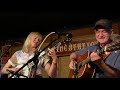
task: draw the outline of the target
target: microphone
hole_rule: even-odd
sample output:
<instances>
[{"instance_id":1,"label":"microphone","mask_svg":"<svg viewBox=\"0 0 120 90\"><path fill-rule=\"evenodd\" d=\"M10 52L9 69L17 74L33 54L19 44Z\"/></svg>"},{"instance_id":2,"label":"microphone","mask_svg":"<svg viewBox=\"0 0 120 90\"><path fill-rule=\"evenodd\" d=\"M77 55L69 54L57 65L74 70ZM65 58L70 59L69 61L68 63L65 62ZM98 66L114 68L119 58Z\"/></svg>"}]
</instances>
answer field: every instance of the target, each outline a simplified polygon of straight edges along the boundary
<instances>
[{"instance_id":1,"label":"microphone","mask_svg":"<svg viewBox=\"0 0 120 90\"><path fill-rule=\"evenodd\" d=\"M66 33L56 32L58 35L65 36L69 38L72 38L72 34L68 33Z\"/></svg>"},{"instance_id":2,"label":"microphone","mask_svg":"<svg viewBox=\"0 0 120 90\"><path fill-rule=\"evenodd\" d=\"M68 33L66 33L56 32L60 38L60 36L66 36L66 40L63 42L71 42L72 38L72 34Z\"/></svg>"}]
</instances>

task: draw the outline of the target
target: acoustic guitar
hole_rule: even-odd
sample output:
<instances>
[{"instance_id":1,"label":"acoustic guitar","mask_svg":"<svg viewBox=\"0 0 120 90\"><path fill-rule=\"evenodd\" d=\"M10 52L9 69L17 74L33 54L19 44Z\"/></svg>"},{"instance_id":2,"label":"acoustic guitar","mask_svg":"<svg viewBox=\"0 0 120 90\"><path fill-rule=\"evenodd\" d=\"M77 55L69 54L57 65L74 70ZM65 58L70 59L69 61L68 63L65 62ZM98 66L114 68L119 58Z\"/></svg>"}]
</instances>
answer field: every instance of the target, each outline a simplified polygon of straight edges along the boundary
<instances>
[{"instance_id":1,"label":"acoustic guitar","mask_svg":"<svg viewBox=\"0 0 120 90\"><path fill-rule=\"evenodd\" d=\"M95 73L95 69L97 68L91 66L89 62L91 61L90 57L89 57L91 53L92 52L88 51L86 53L82 55L79 55L75 58L77 59L73 61L74 67L74 69L70 69L69 75L68 78L93 78ZM102 49L101 49L100 53L102 54L103 60L107 58L110 54L111 50L112 51L120 50L120 42L116 42L114 43L109 46Z\"/></svg>"}]
</instances>

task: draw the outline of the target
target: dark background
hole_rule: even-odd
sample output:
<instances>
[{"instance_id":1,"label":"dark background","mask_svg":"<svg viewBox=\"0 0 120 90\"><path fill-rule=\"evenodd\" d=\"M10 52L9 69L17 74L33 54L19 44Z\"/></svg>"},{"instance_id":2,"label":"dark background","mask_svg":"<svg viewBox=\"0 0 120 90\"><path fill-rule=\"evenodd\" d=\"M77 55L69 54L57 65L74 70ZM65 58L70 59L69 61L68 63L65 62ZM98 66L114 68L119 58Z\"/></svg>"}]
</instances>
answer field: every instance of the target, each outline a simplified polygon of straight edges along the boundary
<instances>
[{"instance_id":1,"label":"dark background","mask_svg":"<svg viewBox=\"0 0 120 90\"><path fill-rule=\"evenodd\" d=\"M103 4L103 3L92 4L88 2L84 3L78 3L70 2L72 3L66 2L54 2L54 3L47 1L49 2L40 3L42 2L19 2L9 1L5 2L5 1L2 3L0 3L1 8L0 17L0 40L13 39L15 39L27 36L31 31L38 31L42 33L43 34L54 31L58 31L61 32L69 30L71 28L75 28L90 25L94 26L95 21L101 18L107 18L111 20L112 21L119 21L120 19L120 14L118 8L113 7L113 4L112 6L107 3ZM113 8L109 8L110 7L111 7ZM115 6L117 6L116 4ZM108 5L110 6L107 6Z\"/></svg>"}]
</instances>

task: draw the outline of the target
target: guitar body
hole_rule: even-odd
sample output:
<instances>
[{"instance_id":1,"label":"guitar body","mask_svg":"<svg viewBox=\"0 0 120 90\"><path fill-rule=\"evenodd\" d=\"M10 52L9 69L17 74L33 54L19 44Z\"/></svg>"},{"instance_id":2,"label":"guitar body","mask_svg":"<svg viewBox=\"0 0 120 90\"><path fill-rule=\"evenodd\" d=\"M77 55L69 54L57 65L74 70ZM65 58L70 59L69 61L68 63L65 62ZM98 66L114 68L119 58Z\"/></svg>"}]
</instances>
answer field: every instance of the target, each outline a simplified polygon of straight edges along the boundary
<instances>
[{"instance_id":1,"label":"guitar body","mask_svg":"<svg viewBox=\"0 0 120 90\"><path fill-rule=\"evenodd\" d=\"M88 51L83 55L81 55L77 56L76 63L77 61L77 76L76 77L79 78L92 78L94 75L95 71L94 67L93 69L89 63L84 65L79 68L79 64L84 60L86 60L89 56L90 53ZM68 78L75 78L75 75L74 76L75 70L71 69L70 70Z\"/></svg>"},{"instance_id":2,"label":"guitar body","mask_svg":"<svg viewBox=\"0 0 120 90\"><path fill-rule=\"evenodd\" d=\"M86 65L85 61L91 60L90 59L89 57L91 53L92 52L88 51L83 55L81 55L77 56L76 60L75 61L77 65L75 65L76 69L77 70L70 69L69 75L68 78L92 78L94 75L95 71L95 67L92 67L88 62ZM111 54L111 50L112 51L120 50L120 42L116 42L112 44L111 45L101 49L100 51L99 49L99 54L101 51L101 56L103 59L104 60ZM82 66L81 64L81 61L82 62L83 62ZM80 66L81 65L81 66L82 67L78 67Z\"/></svg>"}]
</instances>

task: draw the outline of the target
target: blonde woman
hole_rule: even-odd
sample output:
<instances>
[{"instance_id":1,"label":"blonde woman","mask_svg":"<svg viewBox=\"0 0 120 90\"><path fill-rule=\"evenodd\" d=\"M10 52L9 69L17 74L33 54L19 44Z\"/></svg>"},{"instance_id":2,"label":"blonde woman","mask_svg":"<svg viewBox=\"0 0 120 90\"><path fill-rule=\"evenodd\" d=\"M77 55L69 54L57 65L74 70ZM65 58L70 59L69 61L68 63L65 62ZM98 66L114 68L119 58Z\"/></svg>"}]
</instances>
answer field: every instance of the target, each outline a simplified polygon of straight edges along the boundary
<instances>
[{"instance_id":1,"label":"blonde woman","mask_svg":"<svg viewBox=\"0 0 120 90\"><path fill-rule=\"evenodd\" d=\"M2 73L5 74L9 74L11 70L12 72L13 70L13 72L17 70L21 67L27 62L34 57L35 53L35 52L38 48L38 47L41 43L42 39L42 35L38 32L31 32L27 37L23 45L22 49L15 52L5 65L2 70ZM54 49L52 48L48 50L48 53L44 58L40 58L39 63L38 61L36 72L36 76L34 77L31 76L31 73L33 69L32 69L35 64L33 63L35 62L32 62L27 65L21 70L20 69L19 74L24 75L19 77L14 75L13 79L14 78L34 78L41 77L42 75L42 73L41 68L44 67L44 68L47 73L49 77L54 78L56 77L57 69L57 64L58 58ZM52 63L48 62L50 61L50 56L52 59Z\"/></svg>"}]
</instances>

